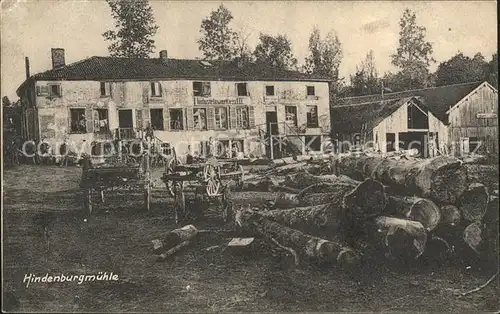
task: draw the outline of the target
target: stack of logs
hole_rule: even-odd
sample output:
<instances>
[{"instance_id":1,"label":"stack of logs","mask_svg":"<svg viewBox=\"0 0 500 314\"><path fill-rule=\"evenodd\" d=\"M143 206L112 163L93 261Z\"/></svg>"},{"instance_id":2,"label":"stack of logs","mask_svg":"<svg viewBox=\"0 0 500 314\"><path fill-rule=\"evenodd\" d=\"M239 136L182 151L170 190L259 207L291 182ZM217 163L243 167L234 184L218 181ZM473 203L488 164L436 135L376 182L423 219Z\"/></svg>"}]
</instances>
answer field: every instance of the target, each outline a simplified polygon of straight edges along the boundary
<instances>
[{"instance_id":1,"label":"stack of logs","mask_svg":"<svg viewBox=\"0 0 500 314\"><path fill-rule=\"evenodd\" d=\"M467 172L461 161L452 157L443 156L427 159L357 155L339 157L331 156L322 160L291 160L287 162L275 163L268 168L246 177L242 185L234 186L234 190L261 191L274 192L269 206L241 206L235 210L235 223L255 234L265 237L293 253L297 261L302 258L312 259L318 262L334 262L346 267L355 266L363 260L377 256L393 259L415 259L425 257L448 257L467 254L486 261L497 262L498 250L498 195L490 195L486 187L478 182L470 182Z\"/></svg>"}]
</instances>

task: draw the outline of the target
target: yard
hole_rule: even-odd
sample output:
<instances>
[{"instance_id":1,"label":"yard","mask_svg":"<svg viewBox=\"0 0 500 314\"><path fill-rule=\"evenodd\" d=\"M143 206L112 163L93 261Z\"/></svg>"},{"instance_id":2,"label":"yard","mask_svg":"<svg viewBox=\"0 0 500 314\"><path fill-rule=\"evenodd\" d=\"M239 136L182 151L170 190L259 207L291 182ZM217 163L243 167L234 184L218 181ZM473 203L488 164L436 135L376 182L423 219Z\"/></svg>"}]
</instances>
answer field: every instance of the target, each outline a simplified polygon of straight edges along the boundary
<instances>
[{"instance_id":1,"label":"yard","mask_svg":"<svg viewBox=\"0 0 500 314\"><path fill-rule=\"evenodd\" d=\"M469 290L482 284L492 275L492 271L480 271L476 265L424 265L420 263L404 266L369 265L353 273L348 273L334 266L324 267L303 263L298 268L294 265L293 258L284 251L262 239L257 239L255 246L244 252L231 252L225 246L236 233L201 233L192 244L166 262L158 262L152 252L151 240L176 227L166 194L156 191L153 195L152 209L148 212L142 211L140 194L123 194L112 197L105 207L100 206L88 220L83 210L83 198L78 186L82 169L77 167L62 168L21 165L4 171L3 244L3 309L7 311L32 312L36 311L49 312L118 311L150 312L301 311L440 311L460 312L499 310L498 291L499 279L482 290L464 297L457 296L457 292ZM120 277L118 281L47 283L31 283L28 288L23 281L25 274L45 275L96 274L100 272L112 272ZM231 225L225 226L216 213L209 211L192 223L199 229L230 229ZM48 225L48 247L43 226Z\"/></svg>"}]
</instances>

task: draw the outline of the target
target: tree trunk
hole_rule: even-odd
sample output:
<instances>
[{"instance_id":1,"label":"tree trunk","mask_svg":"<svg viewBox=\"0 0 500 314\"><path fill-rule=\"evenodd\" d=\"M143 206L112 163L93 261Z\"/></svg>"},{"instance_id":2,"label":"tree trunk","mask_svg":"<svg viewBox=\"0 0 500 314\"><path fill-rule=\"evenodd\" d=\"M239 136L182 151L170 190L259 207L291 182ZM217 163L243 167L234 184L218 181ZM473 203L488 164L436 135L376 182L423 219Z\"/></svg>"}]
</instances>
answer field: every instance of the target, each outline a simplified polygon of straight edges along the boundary
<instances>
[{"instance_id":1,"label":"tree trunk","mask_svg":"<svg viewBox=\"0 0 500 314\"><path fill-rule=\"evenodd\" d=\"M462 194L457 204L463 218L467 220L472 222L481 220L485 214L487 209L489 197L487 189L483 184L479 183L471 183L467 188Z\"/></svg>"},{"instance_id":2,"label":"tree trunk","mask_svg":"<svg viewBox=\"0 0 500 314\"><path fill-rule=\"evenodd\" d=\"M183 242L191 240L195 236L197 235L198 231L193 225L188 225L181 228L173 230L166 234L162 239L158 239L152 240L153 246L153 251L158 254L166 251L182 243Z\"/></svg>"},{"instance_id":3,"label":"tree trunk","mask_svg":"<svg viewBox=\"0 0 500 314\"><path fill-rule=\"evenodd\" d=\"M287 186L300 189L303 189L315 184L325 183L342 184L354 187L360 183L360 182L352 179L346 176L328 175L316 176L311 174L306 171L300 171L300 172L286 176L284 183Z\"/></svg>"},{"instance_id":4,"label":"tree trunk","mask_svg":"<svg viewBox=\"0 0 500 314\"><path fill-rule=\"evenodd\" d=\"M384 251L389 256L407 259L408 258L417 258L423 254L427 240L427 233L424 226L420 222L397 218L381 216L374 219L372 223L366 223L367 235L367 248L372 250L376 249Z\"/></svg>"},{"instance_id":5,"label":"tree trunk","mask_svg":"<svg viewBox=\"0 0 500 314\"><path fill-rule=\"evenodd\" d=\"M431 231L435 229L440 221L441 217L439 208L430 200L418 197L412 197L390 196L386 212L396 214L401 214L408 219L420 222L425 227L427 231Z\"/></svg>"},{"instance_id":6,"label":"tree trunk","mask_svg":"<svg viewBox=\"0 0 500 314\"><path fill-rule=\"evenodd\" d=\"M467 173L466 169L458 159L446 156L442 156L426 159L398 159L369 156L347 156L337 160L336 165L338 172L355 178L356 176L371 177L380 181L384 184L402 189L407 191L409 195L413 194L421 197L428 198L439 203L454 204L467 188Z\"/></svg>"},{"instance_id":7,"label":"tree trunk","mask_svg":"<svg viewBox=\"0 0 500 314\"><path fill-rule=\"evenodd\" d=\"M252 231L262 235L269 239L274 239L282 245L289 248L293 249L300 257L310 259L322 263L327 263L334 262L344 267L351 268L359 264L360 258L356 252L340 241L326 240L306 234L302 232L282 225L267 219L258 212L248 210L237 213L237 221L239 225Z\"/></svg>"}]
</instances>

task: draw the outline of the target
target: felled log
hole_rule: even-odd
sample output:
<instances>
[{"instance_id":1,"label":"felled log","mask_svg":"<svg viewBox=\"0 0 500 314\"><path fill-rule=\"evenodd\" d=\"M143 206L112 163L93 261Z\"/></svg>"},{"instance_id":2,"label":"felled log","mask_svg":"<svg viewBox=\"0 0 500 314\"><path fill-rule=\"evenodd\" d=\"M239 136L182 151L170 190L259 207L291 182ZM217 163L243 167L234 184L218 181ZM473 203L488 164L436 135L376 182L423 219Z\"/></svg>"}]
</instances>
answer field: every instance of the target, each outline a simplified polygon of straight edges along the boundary
<instances>
[{"instance_id":1,"label":"felled log","mask_svg":"<svg viewBox=\"0 0 500 314\"><path fill-rule=\"evenodd\" d=\"M483 241L482 234L482 224L480 221L476 221L467 226L467 227L464 231L463 236L464 242L471 248L479 255L481 250L481 245Z\"/></svg>"},{"instance_id":2,"label":"felled log","mask_svg":"<svg viewBox=\"0 0 500 314\"><path fill-rule=\"evenodd\" d=\"M311 174L306 171L302 171L300 172L286 176L283 183L287 186L295 188L302 189L306 188L312 185L324 183L342 184L354 187L360 183L360 182L352 179L346 176L328 175L317 176Z\"/></svg>"},{"instance_id":3,"label":"felled log","mask_svg":"<svg viewBox=\"0 0 500 314\"><path fill-rule=\"evenodd\" d=\"M467 188L462 194L459 199L457 204L463 218L467 220L472 222L481 220L485 214L487 209L489 197L487 189L483 184L479 183L471 183Z\"/></svg>"},{"instance_id":4,"label":"felled log","mask_svg":"<svg viewBox=\"0 0 500 314\"><path fill-rule=\"evenodd\" d=\"M440 207L441 218L439 223L444 225L445 224L452 226L458 226L461 220L461 216L460 212L456 206L447 204Z\"/></svg>"},{"instance_id":5,"label":"felled log","mask_svg":"<svg viewBox=\"0 0 500 314\"><path fill-rule=\"evenodd\" d=\"M167 251L172 248L186 241L190 240L198 234L198 230L192 225L187 225L181 228L175 229L167 233L162 239L158 239L152 240L154 253L158 254Z\"/></svg>"},{"instance_id":6,"label":"felled log","mask_svg":"<svg viewBox=\"0 0 500 314\"><path fill-rule=\"evenodd\" d=\"M336 165L339 173L354 177L356 175L367 177L371 177L380 181L384 184L405 189L411 194L430 199L439 203L454 204L467 188L467 172L466 168L462 166L462 162L454 157L442 156L426 159L409 159L411 160L387 158L371 156L346 156L337 160Z\"/></svg>"},{"instance_id":7,"label":"felled log","mask_svg":"<svg viewBox=\"0 0 500 314\"><path fill-rule=\"evenodd\" d=\"M360 263L360 257L355 251L340 241L326 240L306 234L302 232L282 225L266 218L259 213L251 210L242 211L237 214L237 223L242 227L257 233L269 239L275 239L278 243L295 251L300 257L313 260L322 263L329 263L333 262L345 267L351 268Z\"/></svg>"},{"instance_id":8,"label":"felled log","mask_svg":"<svg viewBox=\"0 0 500 314\"><path fill-rule=\"evenodd\" d=\"M185 241L183 242L182 242L168 250L166 252L159 255L158 258L159 261L162 261L173 255L178 252L182 249L190 244L190 241Z\"/></svg>"},{"instance_id":9,"label":"felled log","mask_svg":"<svg viewBox=\"0 0 500 314\"><path fill-rule=\"evenodd\" d=\"M427 231L431 231L435 229L440 221L441 217L440 209L430 200L418 197L412 197L390 196L386 211L387 213L401 214L408 219L420 222L424 226Z\"/></svg>"},{"instance_id":10,"label":"felled log","mask_svg":"<svg viewBox=\"0 0 500 314\"><path fill-rule=\"evenodd\" d=\"M300 155L292 157L288 157L277 159L274 160L269 163L270 166L277 166L281 165L299 163L305 161L309 161L327 160L332 156L329 154L317 154L313 155Z\"/></svg>"},{"instance_id":11,"label":"felled log","mask_svg":"<svg viewBox=\"0 0 500 314\"><path fill-rule=\"evenodd\" d=\"M372 224L366 224L368 246L373 246L372 250L379 248L386 251L387 255L400 258L417 258L423 254L427 240L427 233L424 226L420 222L391 217L379 216L373 220Z\"/></svg>"}]
</instances>

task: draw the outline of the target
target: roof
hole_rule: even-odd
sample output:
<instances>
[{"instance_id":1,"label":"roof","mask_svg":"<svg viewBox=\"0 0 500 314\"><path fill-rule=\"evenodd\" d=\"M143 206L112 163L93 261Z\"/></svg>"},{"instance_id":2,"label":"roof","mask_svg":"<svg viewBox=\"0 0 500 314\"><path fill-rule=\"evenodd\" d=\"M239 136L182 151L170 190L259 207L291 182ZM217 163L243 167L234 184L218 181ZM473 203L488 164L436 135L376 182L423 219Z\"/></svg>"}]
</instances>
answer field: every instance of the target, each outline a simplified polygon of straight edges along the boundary
<instances>
[{"instance_id":1,"label":"roof","mask_svg":"<svg viewBox=\"0 0 500 314\"><path fill-rule=\"evenodd\" d=\"M335 133L356 133L361 131L363 125L366 125L366 130L371 130L384 119L393 113L404 104L413 99L417 101L419 106L423 104L415 97L406 97L404 98L392 99L381 102L379 101L375 101L349 105L335 106L331 108L332 130Z\"/></svg>"},{"instance_id":2,"label":"roof","mask_svg":"<svg viewBox=\"0 0 500 314\"><path fill-rule=\"evenodd\" d=\"M385 93L383 99L381 94L353 97L340 98L334 105L350 105L374 103L379 103L383 100L387 100L400 99L405 97L418 96L422 98L423 102L436 117L442 121L446 122L447 120L446 112L449 109L483 83L482 81L480 82L475 82L442 86L415 90L411 90L394 93Z\"/></svg>"},{"instance_id":3,"label":"roof","mask_svg":"<svg viewBox=\"0 0 500 314\"><path fill-rule=\"evenodd\" d=\"M169 59L165 61L159 58L138 58L104 57L95 56L70 64L58 69L54 69L33 75L30 80L94 80L98 81L105 80L145 80L164 79L168 80L177 79L221 80L268 81L328 81L326 77L313 76L300 72L281 69L261 64L246 62L239 64L234 61L207 61L184 59Z\"/></svg>"}]
</instances>

